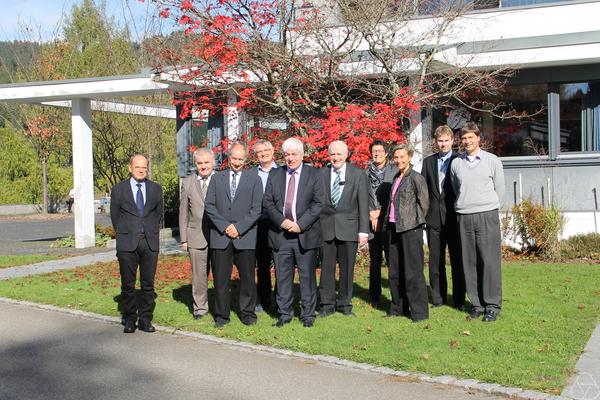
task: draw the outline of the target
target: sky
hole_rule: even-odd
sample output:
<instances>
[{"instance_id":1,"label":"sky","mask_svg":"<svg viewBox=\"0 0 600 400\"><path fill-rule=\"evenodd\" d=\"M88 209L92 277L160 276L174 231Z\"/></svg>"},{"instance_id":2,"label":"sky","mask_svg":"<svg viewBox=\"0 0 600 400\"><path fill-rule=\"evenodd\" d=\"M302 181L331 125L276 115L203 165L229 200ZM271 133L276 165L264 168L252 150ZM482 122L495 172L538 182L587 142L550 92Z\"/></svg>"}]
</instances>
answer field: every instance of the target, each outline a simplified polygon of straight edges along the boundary
<instances>
[{"instance_id":1,"label":"sky","mask_svg":"<svg viewBox=\"0 0 600 400\"><path fill-rule=\"evenodd\" d=\"M73 4L81 4L82 0L0 0L0 8L2 16L2 22L0 22L0 41L17 40L39 40L46 41L55 37L57 32L61 33L60 27L65 15L69 15ZM152 27L157 23L164 22L155 17L154 5L148 0L142 2L138 0L106 0L106 6L107 14L114 17L118 24L122 25L126 20L130 25L133 40L138 41L143 37L144 27ZM102 0L92 0L97 4Z\"/></svg>"}]
</instances>

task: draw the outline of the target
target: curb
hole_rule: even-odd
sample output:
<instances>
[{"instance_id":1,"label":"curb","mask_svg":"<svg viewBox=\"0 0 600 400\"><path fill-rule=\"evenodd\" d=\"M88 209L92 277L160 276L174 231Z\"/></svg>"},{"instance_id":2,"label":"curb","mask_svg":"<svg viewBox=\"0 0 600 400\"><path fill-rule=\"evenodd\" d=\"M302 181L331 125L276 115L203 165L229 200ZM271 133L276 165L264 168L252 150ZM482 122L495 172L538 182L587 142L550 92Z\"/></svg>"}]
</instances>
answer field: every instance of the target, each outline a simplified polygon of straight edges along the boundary
<instances>
[{"instance_id":1,"label":"curb","mask_svg":"<svg viewBox=\"0 0 600 400\"><path fill-rule=\"evenodd\" d=\"M426 374L396 370L389 368L351 361L328 355L316 355L243 342L227 339L205 334L180 330L176 328L158 325L154 325L157 331L167 334L195 338L206 342L234 347L245 351L266 353L284 358L295 358L315 362L320 364L369 372L392 377L398 377L408 381L445 385L466 390L473 390L483 393L501 396L513 399L534 400L569 400L569 397L551 395L546 393L512 387L505 387L498 384L481 382L473 379L459 379L450 375L432 376ZM0 303L19 305L50 311L113 324L121 324L121 319L117 317L104 316L99 314L83 311L62 308L54 306L0 297Z\"/></svg>"}]
</instances>

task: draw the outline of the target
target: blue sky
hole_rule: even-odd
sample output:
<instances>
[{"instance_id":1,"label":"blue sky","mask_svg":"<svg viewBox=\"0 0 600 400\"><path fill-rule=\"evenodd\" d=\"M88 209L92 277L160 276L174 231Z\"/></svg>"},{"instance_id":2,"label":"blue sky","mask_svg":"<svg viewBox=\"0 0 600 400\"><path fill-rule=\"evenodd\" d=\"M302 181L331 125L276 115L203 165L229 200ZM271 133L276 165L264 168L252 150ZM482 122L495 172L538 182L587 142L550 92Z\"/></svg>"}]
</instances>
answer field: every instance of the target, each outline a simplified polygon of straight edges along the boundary
<instances>
[{"instance_id":1,"label":"blue sky","mask_svg":"<svg viewBox=\"0 0 600 400\"><path fill-rule=\"evenodd\" d=\"M69 14L73 4L80 4L83 0L0 0L0 11L2 15L2 21L0 25L0 41L20 39L47 40L55 37L56 32L60 33L60 26L65 14ZM106 0L107 15L114 17L120 25L126 20L130 25L134 40L139 39L143 33L145 26L154 29L156 23L164 22L155 17L154 6L149 0L142 3L138 0ZM24 32L23 27L30 27L30 31ZM98 4L102 0L93 0Z\"/></svg>"}]
</instances>

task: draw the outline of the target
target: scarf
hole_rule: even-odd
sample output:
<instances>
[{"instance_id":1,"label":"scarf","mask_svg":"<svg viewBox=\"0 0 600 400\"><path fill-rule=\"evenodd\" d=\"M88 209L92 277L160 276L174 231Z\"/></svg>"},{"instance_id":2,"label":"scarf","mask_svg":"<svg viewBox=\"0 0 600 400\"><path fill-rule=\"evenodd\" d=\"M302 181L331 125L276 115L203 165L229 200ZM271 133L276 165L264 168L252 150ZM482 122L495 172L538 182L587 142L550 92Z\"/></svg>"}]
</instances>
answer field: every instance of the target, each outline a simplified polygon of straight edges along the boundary
<instances>
[{"instance_id":1,"label":"scarf","mask_svg":"<svg viewBox=\"0 0 600 400\"><path fill-rule=\"evenodd\" d=\"M370 186L374 190L376 190L380 185L382 183L387 165L382 169L377 168L372 161L369 164L369 172L368 170Z\"/></svg>"}]
</instances>

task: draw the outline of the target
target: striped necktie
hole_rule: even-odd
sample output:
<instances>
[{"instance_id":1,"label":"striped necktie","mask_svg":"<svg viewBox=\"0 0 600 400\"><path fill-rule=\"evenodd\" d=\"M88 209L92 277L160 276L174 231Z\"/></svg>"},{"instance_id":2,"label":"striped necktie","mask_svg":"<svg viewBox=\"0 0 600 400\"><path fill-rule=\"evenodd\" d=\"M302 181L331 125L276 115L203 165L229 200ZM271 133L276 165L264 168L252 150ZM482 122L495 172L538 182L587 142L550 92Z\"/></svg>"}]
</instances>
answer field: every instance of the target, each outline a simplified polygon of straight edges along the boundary
<instances>
[{"instance_id":1,"label":"striped necktie","mask_svg":"<svg viewBox=\"0 0 600 400\"><path fill-rule=\"evenodd\" d=\"M336 175L335 179L331 188L331 200L333 207L337 207L338 204L340 199L341 194L340 179L341 171L337 170L333 170L336 174Z\"/></svg>"}]
</instances>

